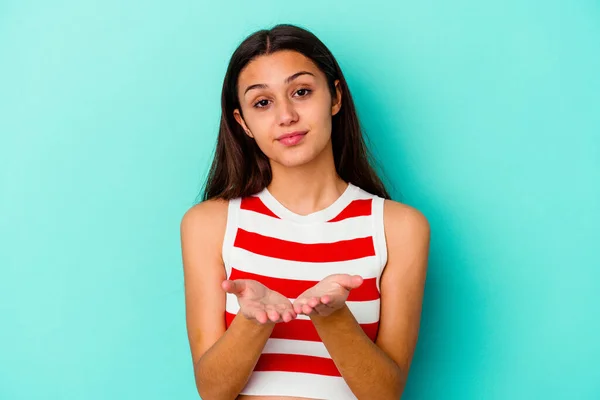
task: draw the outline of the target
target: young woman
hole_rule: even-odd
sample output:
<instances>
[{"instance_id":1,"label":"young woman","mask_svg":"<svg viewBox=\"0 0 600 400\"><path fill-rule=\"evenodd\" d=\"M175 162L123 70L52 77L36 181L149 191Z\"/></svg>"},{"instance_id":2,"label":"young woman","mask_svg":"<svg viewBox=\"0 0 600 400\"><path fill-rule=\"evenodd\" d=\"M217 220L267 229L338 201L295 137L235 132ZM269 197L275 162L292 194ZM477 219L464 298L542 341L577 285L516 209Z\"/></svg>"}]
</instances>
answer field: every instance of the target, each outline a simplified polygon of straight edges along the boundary
<instances>
[{"instance_id":1,"label":"young woman","mask_svg":"<svg viewBox=\"0 0 600 400\"><path fill-rule=\"evenodd\" d=\"M190 209L181 220L181 236L185 284L186 318L197 389L202 399L398 399L403 392L418 336L429 245L429 224L418 210L392 200L370 164L350 91L335 58L322 42L311 33L294 25L279 25L270 30L261 30L245 39L232 55L222 88L222 115L214 160L208 178L203 201Z\"/></svg>"}]
</instances>

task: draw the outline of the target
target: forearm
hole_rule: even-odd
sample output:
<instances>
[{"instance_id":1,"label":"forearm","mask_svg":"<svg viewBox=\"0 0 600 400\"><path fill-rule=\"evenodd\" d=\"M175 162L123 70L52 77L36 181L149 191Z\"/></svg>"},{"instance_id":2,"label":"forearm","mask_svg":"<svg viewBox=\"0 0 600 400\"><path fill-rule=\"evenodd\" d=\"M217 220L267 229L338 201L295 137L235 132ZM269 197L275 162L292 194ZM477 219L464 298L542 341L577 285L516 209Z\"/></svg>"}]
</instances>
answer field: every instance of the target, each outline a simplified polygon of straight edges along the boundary
<instances>
[{"instance_id":1,"label":"forearm","mask_svg":"<svg viewBox=\"0 0 600 400\"><path fill-rule=\"evenodd\" d=\"M194 369L197 389L203 400L234 400L247 382L268 339L275 324L260 325L255 322L247 320L240 312L233 320L225 334L207 350L197 362Z\"/></svg>"},{"instance_id":2,"label":"forearm","mask_svg":"<svg viewBox=\"0 0 600 400\"><path fill-rule=\"evenodd\" d=\"M396 400L400 398L406 382L406 371L402 371L395 362L366 335L346 305L344 307L330 315L325 317L314 315L311 319L320 337L347 384L359 400L363 399L374 398L385 400L392 399Z\"/></svg>"}]
</instances>

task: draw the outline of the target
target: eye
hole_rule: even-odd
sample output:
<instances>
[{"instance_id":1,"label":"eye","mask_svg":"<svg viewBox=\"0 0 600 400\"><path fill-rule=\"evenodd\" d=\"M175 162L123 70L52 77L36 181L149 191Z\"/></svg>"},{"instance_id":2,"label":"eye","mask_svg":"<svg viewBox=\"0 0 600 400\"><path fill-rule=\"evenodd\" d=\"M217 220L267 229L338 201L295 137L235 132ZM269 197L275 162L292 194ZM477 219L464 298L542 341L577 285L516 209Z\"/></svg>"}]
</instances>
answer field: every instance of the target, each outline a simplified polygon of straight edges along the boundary
<instances>
[{"instance_id":1,"label":"eye","mask_svg":"<svg viewBox=\"0 0 600 400\"><path fill-rule=\"evenodd\" d=\"M253 107L258 108L265 108L267 106L269 101L265 99L261 100L260 100L253 105Z\"/></svg>"},{"instance_id":2,"label":"eye","mask_svg":"<svg viewBox=\"0 0 600 400\"><path fill-rule=\"evenodd\" d=\"M303 88L298 90L295 92L301 96L299 97L305 97L312 92L312 90L305 88Z\"/></svg>"}]
</instances>

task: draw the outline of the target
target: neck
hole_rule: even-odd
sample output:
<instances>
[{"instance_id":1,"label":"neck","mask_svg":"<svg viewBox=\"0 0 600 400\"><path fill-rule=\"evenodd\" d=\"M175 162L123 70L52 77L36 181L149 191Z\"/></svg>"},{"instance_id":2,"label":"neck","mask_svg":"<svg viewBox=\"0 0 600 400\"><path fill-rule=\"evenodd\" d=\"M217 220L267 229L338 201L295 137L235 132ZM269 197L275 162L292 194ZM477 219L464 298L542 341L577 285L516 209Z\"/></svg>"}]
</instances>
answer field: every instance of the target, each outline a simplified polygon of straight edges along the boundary
<instances>
[{"instance_id":1,"label":"neck","mask_svg":"<svg viewBox=\"0 0 600 400\"><path fill-rule=\"evenodd\" d=\"M271 161L272 180L268 188L269 192L285 207L296 214L307 215L321 210L327 207L337 200L347 188L347 183L340 178L336 171L330 142L328 147L317 157L309 163L296 167L287 167Z\"/></svg>"}]
</instances>

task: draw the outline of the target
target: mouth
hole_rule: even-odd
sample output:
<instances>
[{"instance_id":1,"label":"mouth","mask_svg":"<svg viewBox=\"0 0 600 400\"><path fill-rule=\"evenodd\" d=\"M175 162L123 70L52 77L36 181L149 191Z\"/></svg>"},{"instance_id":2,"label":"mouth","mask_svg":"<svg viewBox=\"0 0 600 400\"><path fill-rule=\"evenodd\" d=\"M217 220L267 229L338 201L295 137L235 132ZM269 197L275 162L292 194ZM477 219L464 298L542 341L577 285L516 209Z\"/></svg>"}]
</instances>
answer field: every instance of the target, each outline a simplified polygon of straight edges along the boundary
<instances>
[{"instance_id":1,"label":"mouth","mask_svg":"<svg viewBox=\"0 0 600 400\"><path fill-rule=\"evenodd\" d=\"M292 132L284 134L276 138L277 142L278 141L284 145L289 146L297 144L301 141L308 132L309 131L294 131L296 132Z\"/></svg>"}]
</instances>

